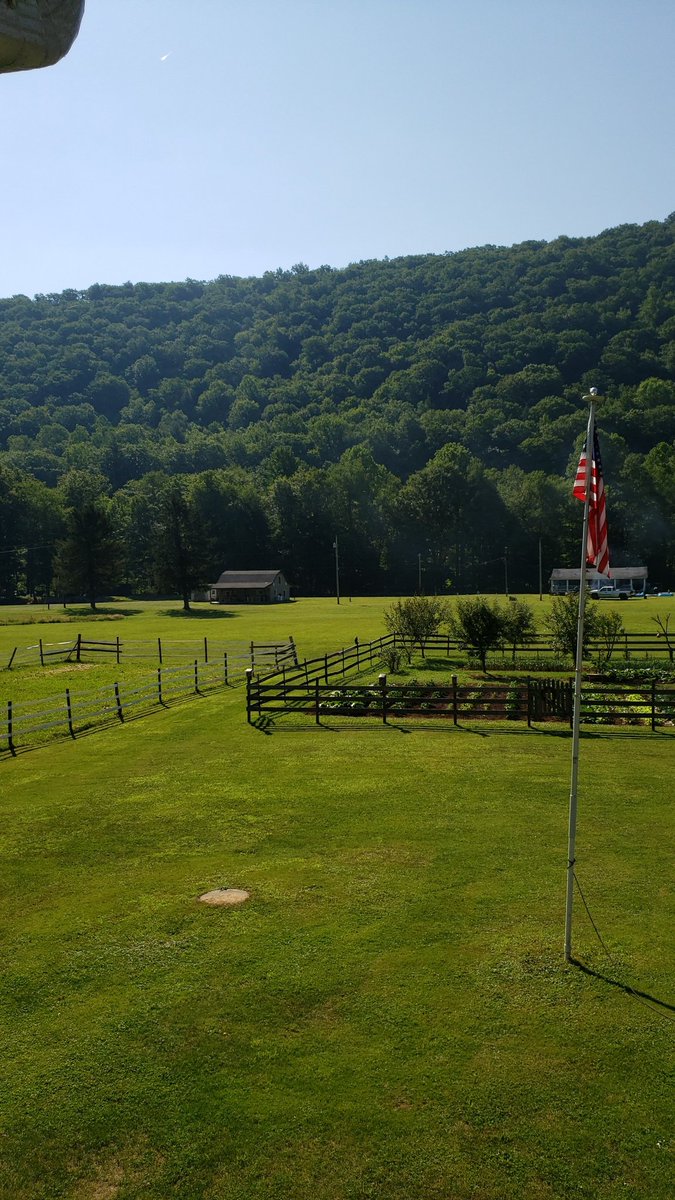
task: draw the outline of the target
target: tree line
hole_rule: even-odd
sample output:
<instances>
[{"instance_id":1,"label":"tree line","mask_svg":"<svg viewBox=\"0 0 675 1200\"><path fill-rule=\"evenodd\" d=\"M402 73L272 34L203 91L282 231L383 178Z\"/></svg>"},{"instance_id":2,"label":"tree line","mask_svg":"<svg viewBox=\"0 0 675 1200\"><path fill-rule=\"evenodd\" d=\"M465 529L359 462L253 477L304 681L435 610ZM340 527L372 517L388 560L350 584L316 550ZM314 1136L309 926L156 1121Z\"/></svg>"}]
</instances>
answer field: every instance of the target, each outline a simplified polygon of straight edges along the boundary
<instances>
[{"instance_id":1,"label":"tree line","mask_svg":"<svg viewBox=\"0 0 675 1200\"><path fill-rule=\"evenodd\" d=\"M171 520L185 530L194 574L204 584L228 568L280 567L300 594L328 592L333 582L332 542L339 535L345 590L382 593L448 590L499 590L506 575L513 590L537 587L539 548L546 568L576 564L578 515L567 493L586 423L580 396L593 384L604 396L598 412L615 565L647 564L651 578L665 585L675 582L675 370L674 219L609 230L600 236L354 264L344 269L297 267L251 279L221 277L211 283L137 284L0 300L0 598L41 593L75 577L72 546L78 522L106 524L112 587L148 593L161 585Z\"/></svg>"}]
</instances>

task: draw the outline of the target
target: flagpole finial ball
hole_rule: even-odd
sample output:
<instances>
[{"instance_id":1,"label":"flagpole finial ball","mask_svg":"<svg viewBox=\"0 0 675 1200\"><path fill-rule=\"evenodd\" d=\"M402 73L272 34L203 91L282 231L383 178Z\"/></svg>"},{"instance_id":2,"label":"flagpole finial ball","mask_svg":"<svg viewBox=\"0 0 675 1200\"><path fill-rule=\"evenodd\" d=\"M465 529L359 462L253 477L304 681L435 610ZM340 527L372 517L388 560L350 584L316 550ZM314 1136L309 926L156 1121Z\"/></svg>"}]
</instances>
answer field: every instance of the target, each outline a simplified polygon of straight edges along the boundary
<instances>
[{"instance_id":1,"label":"flagpole finial ball","mask_svg":"<svg viewBox=\"0 0 675 1200\"><path fill-rule=\"evenodd\" d=\"M594 397L598 395L598 389L595 387L591 387L589 390L589 394Z\"/></svg>"}]
</instances>

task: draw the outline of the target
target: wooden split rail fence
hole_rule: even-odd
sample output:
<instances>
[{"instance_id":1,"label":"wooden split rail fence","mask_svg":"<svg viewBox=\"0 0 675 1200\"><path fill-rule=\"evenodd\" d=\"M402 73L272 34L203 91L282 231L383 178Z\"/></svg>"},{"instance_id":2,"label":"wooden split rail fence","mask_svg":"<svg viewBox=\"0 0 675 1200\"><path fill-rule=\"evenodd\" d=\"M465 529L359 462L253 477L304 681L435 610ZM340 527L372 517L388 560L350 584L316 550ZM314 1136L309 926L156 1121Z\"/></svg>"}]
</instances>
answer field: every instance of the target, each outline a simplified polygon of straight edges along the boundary
<instances>
[{"instance_id":1,"label":"wooden split rail fence","mask_svg":"<svg viewBox=\"0 0 675 1200\"><path fill-rule=\"evenodd\" d=\"M203 656L168 666L160 644L159 665L151 677L140 680L136 677L116 680L103 688L77 691L67 688L61 694L38 700L6 700L0 709L0 748L13 752L18 746L42 740L59 733L76 734L115 719L123 721L136 712L165 706L169 701L206 692L238 682L243 678L244 664L275 664L275 671L287 664L297 664L298 656L292 636L287 642L250 642L241 656L225 649L216 660L214 646L209 647L204 637ZM139 656L129 652L130 643L125 643L125 655L120 655L120 642L90 642L79 636L74 641L58 643L51 650L38 643L38 653L43 666L55 661L90 662L89 655L114 654L116 663ZM174 649L175 643L165 643L169 648Z\"/></svg>"},{"instance_id":2,"label":"wooden split rail fence","mask_svg":"<svg viewBox=\"0 0 675 1200\"><path fill-rule=\"evenodd\" d=\"M173 667L159 666L152 677L142 681L115 681L101 689L76 692L67 687L64 693L42 700L6 701L4 721L0 725L0 747L13 753L18 746L61 732L74 738L77 733L117 718L120 722L141 711L167 705L170 700L204 693L229 684L227 656L220 664L204 664L195 659L192 664Z\"/></svg>"},{"instance_id":3,"label":"wooden split rail fence","mask_svg":"<svg viewBox=\"0 0 675 1200\"><path fill-rule=\"evenodd\" d=\"M46 643L41 639L35 644L25 647L15 647L6 665L6 670L27 664L47 666L57 662L75 662L114 661L117 665L132 660L154 661L161 666L172 660L194 662L195 658L205 665L215 662L222 663L223 655L227 656L231 681L237 674L241 679L247 666L256 669L274 664L275 670L286 663L298 663L297 652L292 635L287 642L263 643L236 643L225 645L205 637L199 641L176 641L160 638L143 641L123 640L119 637L109 641L87 639L79 633L73 638L57 643Z\"/></svg>"},{"instance_id":4,"label":"wooden split rail fence","mask_svg":"<svg viewBox=\"0 0 675 1200\"><path fill-rule=\"evenodd\" d=\"M617 639L611 657L629 660L633 658L668 657L670 661L675 661L675 632L668 637L656 632L624 632ZM430 656L441 655L448 657L454 652L475 653L460 640L444 634L429 635L424 644L414 643L414 649L421 649ZM553 645L548 634L534 634L524 642L517 645L516 652L518 656L551 657L561 657L560 653ZM589 659L606 656L605 644L602 639L589 639L586 655ZM512 658L513 648L506 643L489 651L489 659L507 662ZM406 650L406 641L398 635L390 634L387 639L389 644L397 644L401 649Z\"/></svg>"}]
</instances>

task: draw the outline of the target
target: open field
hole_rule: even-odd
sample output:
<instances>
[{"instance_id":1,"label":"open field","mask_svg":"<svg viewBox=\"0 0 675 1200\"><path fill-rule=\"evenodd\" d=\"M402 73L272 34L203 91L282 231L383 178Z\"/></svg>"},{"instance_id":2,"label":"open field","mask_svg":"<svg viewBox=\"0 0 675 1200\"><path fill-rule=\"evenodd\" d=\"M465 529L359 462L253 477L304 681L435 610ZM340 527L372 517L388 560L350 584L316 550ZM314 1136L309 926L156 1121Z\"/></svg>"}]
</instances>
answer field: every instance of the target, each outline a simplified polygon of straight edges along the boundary
<instances>
[{"instance_id":1,"label":"open field","mask_svg":"<svg viewBox=\"0 0 675 1200\"><path fill-rule=\"evenodd\" d=\"M41 636L46 640L57 641L79 631L85 636L107 638L124 637L133 638L160 637L172 638L203 637L205 633L227 640L259 640L286 639L292 632L303 653L318 653L359 637L364 640L379 636L383 632L382 613L392 602L392 598L374 597L343 598L339 606L333 598L301 598L288 604L273 606L230 606L222 608L206 604L194 604L192 613L184 615L180 601L140 601L124 599L102 603L96 615L84 604L64 609L53 604L50 611L46 605L0 606L0 663L16 644L29 644ZM651 597L644 599L598 602L604 610L618 611L628 632L654 629L651 619L656 614L671 615L671 623L675 623L675 598ZM540 603L537 595L519 595L531 605L538 623L550 607L552 597L545 595Z\"/></svg>"},{"instance_id":2,"label":"open field","mask_svg":"<svg viewBox=\"0 0 675 1200\"><path fill-rule=\"evenodd\" d=\"M0 764L2 982L1 986L0 1197L6 1200L307 1200L539 1200L577 1196L669 1200L672 1195L674 989L672 975L672 737L635 730L592 732L582 738L578 876L612 959L606 955L577 899L574 952L588 970L562 963L570 741L567 732L372 726L317 729L297 719L263 733L246 725L240 688L116 728L44 747ZM278 609L245 609L213 622L238 627L233 641L295 638L302 655L381 634L383 599L352 602L304 601ZM180 619L139 605L140 613L118 621L125 637L184 636L188 621L203 635L206 617ZM220 885L250 889L252 899L239 909L208 909L196 903L200 893ZM647 602L622 604L622 617L627 620ZM17 630L2 627L2 651Z\"/></svg>"}]
</instances>

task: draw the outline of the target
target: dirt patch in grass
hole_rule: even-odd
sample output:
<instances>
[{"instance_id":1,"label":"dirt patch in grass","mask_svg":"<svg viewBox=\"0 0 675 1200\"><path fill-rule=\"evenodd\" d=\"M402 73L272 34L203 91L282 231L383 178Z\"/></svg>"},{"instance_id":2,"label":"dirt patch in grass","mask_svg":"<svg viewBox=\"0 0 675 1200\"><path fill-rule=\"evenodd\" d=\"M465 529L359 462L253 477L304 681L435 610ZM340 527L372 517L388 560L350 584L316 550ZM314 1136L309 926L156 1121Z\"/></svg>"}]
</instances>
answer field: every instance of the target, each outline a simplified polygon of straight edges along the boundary
<instances>
[{"instance_id":1,"label":"dirt patch in grass","mask_svg":"<svg viewBox=\"0 0 675 1200\"><path fill-rule=\"evenodd\" d=\"M70 662L60 666L47 669L46 674L50 675L56 675L64 673L68 673L74 671L82 671L89 670L97 664L89 663L74 663Z\"/></svg>"},{"instance_id":2,"label":"dirt patch in grass","mask_svg":"<svg viewBox=\"0 0 675 1200\"><path fill-rule=\"evenodd\" d=\"M199 902L210 906L235 906L243 903L249 899L250 894L247 890L232 888L219 888L200 895Z\"/></svg>"},{"instance_id":3,"label":"dirt patch in grass","mask_svg":"<svg viewBox=\"0 0 675 1200\"><path fill-rule=\"evenodd\" d=\"M87 1177L80 1180L72 1193L73 1200L115 1200L122 1190L132 1186L136 1186L148 1178L148 1171L156 1172L162 1161L159 1155L154 1151L149 1149L145 1137L140 1137L130 1145L119 1148L111 1148L107 1154L97 1157L91 1164L91 1169Z\"/></svg>"}]
</instances>

